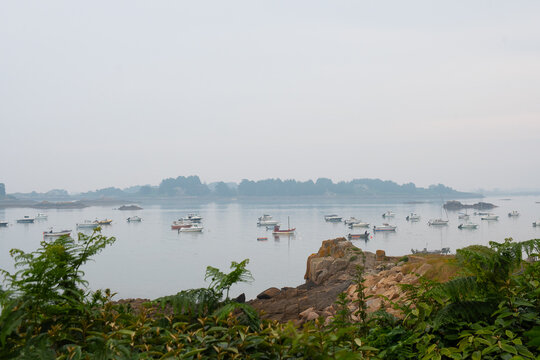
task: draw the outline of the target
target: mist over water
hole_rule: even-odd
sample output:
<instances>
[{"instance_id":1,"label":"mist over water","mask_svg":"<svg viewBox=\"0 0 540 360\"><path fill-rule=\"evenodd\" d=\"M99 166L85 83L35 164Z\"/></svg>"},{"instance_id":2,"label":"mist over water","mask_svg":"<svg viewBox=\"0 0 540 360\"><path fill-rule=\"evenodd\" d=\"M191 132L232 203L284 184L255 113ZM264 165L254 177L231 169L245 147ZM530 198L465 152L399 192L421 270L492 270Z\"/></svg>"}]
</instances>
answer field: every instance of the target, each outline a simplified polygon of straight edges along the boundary
<instances>
[{"instance_id":1,"label":"mist over water","mask_svg":"<svg viewBox=\"0 0 540 360\"><path fill-rule=\"evenodd\" d=\"M498 221L483 221L470 210L471 220L479 224L478 230L460 230L456 227L464 221L457 219L457 212L448 212L449 225L440 227L427 226L429 218L446 217L440 202L415 204L393 203L370 204L347 201L324 202L320 200L281 203L274 201L249 202L173 204L146 206L140 211L118 211L106 206L72 210L45 210L49 220L28 224L18 224L15 220L25 215L35 216L38 210L23 208L0 209L0 218L10 221L9 228L0 228L0 267L12 271L13 263L8 251L15 247L29 252L37 249L42 238L42 232L53 226L55 230L67 229L76 230L75 224L83 221L108 218L113 219L113 224L102 228L103 235L116 237L117 241L98 255L83 269L92 289L109 288L118 293L117 298L139 297L152 298L175 293L184 289L208 286L204 281L205 266L211 265L227 272L231 262L250 258L249 268L255 279L254 283L233 286L232 295L244 292L249 299L269 287L297 286L303 283L307 257L318 250L322 241L352 233L364 232L363 227L351 230L342 223L326 223L323 215L334 213L346 218L353 216L376 226L386 222L398 226L396 233L371 233L369 241L353 240L355 245L366 251L385 250L388 255L405 255L416 249L450 247L452 254L458 248L473 244L487 245L490 241L502 241L508 237L521 241L540 237L540 228L532 228L532 222L540 218L540 205L536 197L515 197L508 201L497 198L467 200L468 205L481 200L499 205L492 212L500 216ZM281 236L276 238L264 227L256 227L256 221L263 213L271 215L286 227L288 218L297 231L295 236ZM170 229L171 222L196 211L203 217L204 233L180 233ZM412 211L423 217L419 222L409 223L404 219ZM143 218L142 223L127 223L126 218L135 214ZM395 212L397 217L384 220L381 215L388 210ZM517 218L508 218L507 213L516 209L522 214ZM268 237L268 241L258 241L257 237Z\"/></svg>"}]
</instances>

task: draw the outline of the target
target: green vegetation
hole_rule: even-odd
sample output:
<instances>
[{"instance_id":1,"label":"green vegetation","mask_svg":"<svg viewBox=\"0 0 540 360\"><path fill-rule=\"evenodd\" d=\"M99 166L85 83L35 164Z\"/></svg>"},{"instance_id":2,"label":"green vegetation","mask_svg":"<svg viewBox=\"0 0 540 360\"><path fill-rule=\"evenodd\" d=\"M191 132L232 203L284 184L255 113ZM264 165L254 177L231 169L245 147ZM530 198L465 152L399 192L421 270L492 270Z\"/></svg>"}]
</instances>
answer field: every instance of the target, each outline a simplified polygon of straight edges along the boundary
<instances>
[{"instance_id":1,"label":"green vegetation","mask_svg":"<svg viewBox=\"0 0 540 360\"><path fill-rule=\"evenodd\" d=\"M14 274L3 271L8 289L0 291L0 358L7 359L353 359L536 359L540 350L540 262L523 261L522 256L537 257L540 249L540 239L517 243L509 239L502 243L491 242L489 247L473 246L458 250L455 260L462 270L459 276L443 283L424 278L416 285L404 286L410 300L400 304L388 302L402 312L399 318L383 311L368 314L362 269L358 268L356 299L353 305L343 293L337 300L337 314L325 326L322 321L309 322L299 329L292 325L261 320L249 306L229 299L229 290L236 282L252 280L246 260L231 265L231 272L225 273L213 267L207 267L206 279L210 281L208 288L183 291L175 295L159 299L139 309L113 302L111 291L86 292L81 266L115 239L95 233L90 236L79 234L79 239L61 238L49 243L43 241L40 250L30 253L12 249L17 268Z\"/></svg>"}]
</instances>

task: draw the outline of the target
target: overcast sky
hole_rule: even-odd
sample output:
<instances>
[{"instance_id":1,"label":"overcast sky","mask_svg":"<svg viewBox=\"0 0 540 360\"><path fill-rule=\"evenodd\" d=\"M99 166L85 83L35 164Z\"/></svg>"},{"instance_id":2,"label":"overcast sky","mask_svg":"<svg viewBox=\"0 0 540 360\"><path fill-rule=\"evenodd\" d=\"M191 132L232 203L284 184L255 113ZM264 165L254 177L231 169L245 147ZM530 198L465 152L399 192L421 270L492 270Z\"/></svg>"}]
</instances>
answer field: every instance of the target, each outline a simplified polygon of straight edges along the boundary
<instances>
[{"instance_id":1,"label":"overcast sky","mask_svg":"<svg viewBox=\"0 0 540 360\"><path fill-rule=\"evenodd\" d=\"M481 188L540 188L540 1L188 1L0 1L0 181L5 183L8 192L46 191L57 187L82 192L110 186L123 187L139 184L159 184L162 178L196 174L205 182L271 178L315 179L321 176L339 180L368 177L415 183L421 187L440 182L463 191Z\"/></svg>"}]
</instances>

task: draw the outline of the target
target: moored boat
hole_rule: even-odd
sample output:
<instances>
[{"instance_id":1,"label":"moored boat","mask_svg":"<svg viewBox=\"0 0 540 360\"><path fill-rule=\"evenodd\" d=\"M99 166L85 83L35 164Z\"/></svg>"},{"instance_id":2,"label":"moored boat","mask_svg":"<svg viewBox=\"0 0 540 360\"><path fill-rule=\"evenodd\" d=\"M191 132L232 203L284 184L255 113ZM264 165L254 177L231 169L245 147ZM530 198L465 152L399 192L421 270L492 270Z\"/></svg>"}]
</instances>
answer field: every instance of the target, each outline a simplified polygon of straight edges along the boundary
<instances>
[{"instance_id":1,"label":"moored boat","mask_svg":"<svg viewBox=\"0 0 540 360\"><path fill-rule=\"evenodd\" d=\"M127 218L127 222L141 222L142 220L142 218L138 216L132 216Z\"/></svg>"},{"instance_id":2,"label":"moored boat","mask_svg":"<svg viewBox=\"0 0 540 360\"><path fill-rule=\"evenodd\" d=\"M39 213L35 216L35 220L44 220L48 219L48 215L43 213Z\"/></svg>"},{"instance_id":3,"label":"moored boat","mask_svg":"<svg viewBox=\"0 0 540 360\"><path fill-rule=\"evenodd\" d=\"M355 234L349 233L347 236L347 237L349 240L360 239L365 239L365 240L369 239L369 232L366 231L365 233Z\"/></svg>"},{"instance_id":4,"label":"moored boat","mask_svg":"<svg viewBox=\"0 0 540 360\"><path fill-rule=\"evenodd\" d=\"M202 221L202 217L195 213L191 213L186 217L182 219L197 223Z\"/></svg>"},{"instance_id":5,"label":"moored boat","mask_svg":"<svg viewBox=\"0 0 540 360\"><path fill-rule=\"evenodd\" d=\"M533 227L540 227L540 220L538 220L532 223Z\"/></svg>"},{"instance_id":6,"label":"moored boat","mask_svg":"<svg viewBox=\"0 0 540 360\"><path fill-rule=\"evenodd\" d=\"M277 225L279 222L277 220L273 220L272 216L267 214L263 214L262 216L258 218L257 225L260 226L270 226Z\"/></svg>"},{"instance_id":7,"label":"moored boat","mask_svg":"<svg viewBox=\"0 0 540 360\"><path fill-rule=\"evenodd\" d=\"M490 214L486 214L488 215L481 216L481 220L498 220L499 216L498 215Z\"/></svg>"},{"instance_id":8,"label":"moored boat","mask_svg":"<svg viewBox=\"0 0 540 360\"><path fill-rule=\"evenodd\" d=\"M478 228L478 224L470 222L465 222L467 223L463 223L458 226L459 229L476 229Z\"/></svg>"},{"instance_id":9,"label":"moored boat","mask_svg":"<svg viewBox=\"0 0 540 360\"><path fill-rule=\"evenodd\" d=\"M54 238L64 236L68 236L71 234L71 230L64 230L54 232L52 228L51 227L49 231L47 231L43 232L44 239L45 238Z\"/></svg>"},{"instance_id":10,"label":"moored boat","mask_svg":"<svg viewBox=\"0 0 540 360\"><path fill-rule=\"evenodd\" d=\"M356 223L361 222L361 220L359 220L354 217L350 217L349 219L344 220L344 224L347 225L348 225Z\"/></svg>"},{"instance_id":11,"label":"moored boat","mask_svg":"<svg viewBox=\"0 0 540 360\"><path fill-rule=\"evenodd\" d=\"M420 220L420 216L418 214L414 213L410 213L406 218L407 221L413 221L411 222L418 221Z\"/></svg>"},{"instance_id":12,"label":"moored boat","mask_svg":"<svg viewBox=\"0 0 540 360\"><path fill-rule=\"evenodd\" d=\"M514 210L508 213L509 218L510 217L516 217L520 215L518 211Z\"/></svg>"},{"instance_id":13,"label":"moored boat","mask_svg":"<svg viewBox=\"0 0 540 360\"><path fill-rule=\"evenodd\" d=\"M176 221L173 221L171 228L172 230L176 230L184 228L189 228L193 226L194 224L194 223L188 220L182 219L180 219Z\"/></svg>"},{"instance_id":14,"label":"moored boat","mask_svg":"<svg viewBox=\"0 0 540 360\"><path fill-rule=\"evenodd\" d=\"M388 218L393 217L396 215L395 213L391 211L388 211L382 214L383 219L384 218Z\"/></svg>"},{"instance_id":15,"label":"moored boat","mask_svg":"<svg viewBox=\"0 0 540 360\"><path fill-rule=\"evenodd\" d=\"M288 217L288 228L286 229L280 229L280 227L279 225L275 225L272 233L274 235L289 235L294 234L296 229L290 227L290 221Z\"/></svg>"},{"instance_id":16,"label":"moored boat","mask_svg":"<svg viewBox=\"0 0 540 360\"><path fill-rule=\"evenodd\" d=\"M332 215L325 215L324 217L325 221L330 222L341 222L343 218L335 214L330 214Z\"/></svg>"},{"instance_id":17,"label":"moored boat","mask_svg":"<svg viewBox=\"0 0 540 360\"><path fill-rule=\"evenodd\" d=\"M349 224L349 228L359 227L363 227L363 228L371 226L370 225L370 224L365 222L360 221L353 223Z\"/></svg>"},{"instance_id":18,"label":"moored boat","mask_svg":"<svg viewBox=\"0 0 540 360\"><path fill-rule=\"evenodd\" d=\"M81 228L92 229L99 227L99 224L95 221L85 220L85 221L81 223L77 223L76 226L77 228Z\"/></svg>"},{"instance_id":19,"label":"moored boat","mask_svg":"<svg viewBox=\"0 0 540 360\"><path fill-rule=\"evenodd\" d=\"M468 220L470 217L471 216L465 213L459 213L458 215L458 219L464 220Z\"/></svg>"},{"instance_id":20,"label":"moored boat","mask_svg":"<svg viewBox=\"0 0 540 360\"><path fill-rule=\"evenodd\" d=\"M16 220L18 224L19 223L34 223L35 218L31 218L28 216L23 216L25 217Z\"/></svg>"},{"instance_id":21,"label":"moored boat","mask_svg":"<svg viewBox=\"0 0 540 360\"><path fill-rule=\"evenodd\" d=\"M448 225L449 220L444 220L440 218L435 218L437 219L431 219L428 221L428 225L433 226L441 226Z\"/></svg>"},{"instance_id":22,"label":"moored boat","mask_svg":"<svg viewBox=\"0 0 540 360\"><path fill-rule=\"evenodd\" d=\"M178 231L181 232L202 232L203 228L203 227L197 224L194 224L189 227L184 227L179 229Z\"/></svg>"},{"instance_id":23,"label":"moored boat","mask_svg":"<svg viewBox=\"0 0 540 360\"><path fill-rule=\"evenodd\" d=\"M383 223L382 225L378 226L374 225L373 227L373 231L395 231L397 227L398 226L387 224L389 223Z\"/></svg>"},{"instance_id":24,"label":"moored boat","mask_svg":"<svg viewBox=\"0 0 540 360\"><path fill-rule=\"evenodd\" d=\"M0 227L7 227L8 223L8 221L4 221L0 220Z\"/></svg>"},{"instance_id":25,"label":"moored boat","mask_svg":"<svg viewBox=\"0 0 540 360\"><path fill-rule=\"evenodd\" d=\"M108 219L98 220L96 218L95 222L99 225L109 225L111 224L113 220L112 219Z\"/></svg>"}]
</instances>

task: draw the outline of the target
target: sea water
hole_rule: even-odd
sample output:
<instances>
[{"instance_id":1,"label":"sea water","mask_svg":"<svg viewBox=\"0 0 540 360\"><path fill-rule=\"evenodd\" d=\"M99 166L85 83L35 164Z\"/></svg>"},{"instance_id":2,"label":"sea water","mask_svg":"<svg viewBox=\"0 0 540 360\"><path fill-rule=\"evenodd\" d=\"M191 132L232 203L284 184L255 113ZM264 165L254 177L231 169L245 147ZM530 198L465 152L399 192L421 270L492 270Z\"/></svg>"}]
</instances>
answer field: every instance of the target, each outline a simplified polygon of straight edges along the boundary
<instances>
[{"instance_id":1,"label":"sea water","mask_svg":"<svg viewBox=\"0 0 540 360\"><path fill-rule=\"evenodd\" d=\"M169 203L165 205L143 205L144 209L137 211L119 211L110 206L68 210L39 210L24 208L0 209L0 218L10 221L8 228L0 228L0 268L13 271L13 261L8 253L10 249L17 248L27 251L37 250L43 238L41 233L51 227L56 231L64 229L76 230L76 223L91 220L109 218L113 220L112 225L102 227L102 234L116 237L116 242L97 255L82 268L91 289L109 288L118 294L116 298L154 298L175 293L184 289L209 286L204 280L205 269L209 265L228 273L232 261L250 260L248 267L255 280L248 284L233 285L231 295L245 292L248 299L269 287L297 286L304 282L307 256L318 251L323 240L369 231L371 235L368 240L352 240L356 246L368 251L384 250L387 255L398 256L411 253L411 249L424 249L433 250L449 247L453 254L456 249L473 244L487 245L491 241L500 242L509 237L519 241L540 237L540 228L532 227L532 222L540 218L540 205L537 197L513 197L509 200L498 198L471 199L462 202L470 204L479 201L491 202L499 207L490 211L500 216L498 221L483 221L469 209L470 220L480 225L477 230L459 230L458 212L444 212L439 201L410 204L400 202L371 203L360 200L306 200L292 199L280 201L218 202L203 203L191 202ZM338 214L345 219L352 216L374 225L381 225L384 221L397 226L396 232L376 232L362 228L349 229L342 223L329 223L324 220L325 214ZM171 222L194 212L202 216L203 233L180 233L170 228ZM297 228L295 236L273 236L271 230L256 225L257 217L270 213L286 229L289 219L291 227ZM35 216L39 211L48 214L48 219L30 224L18 224L15 220L26 215ZM428 219L440 217L450 220L448 226L427 226ZM419 222L408 222L405 218L411 211L422 216ZM144 219L139 223L127 223L126 218L136 214ZM381 215L389 209L397 214L394 218L384 219ZM515 218L507 217L510 210L518 210L521 215ZM268 240L257 240L266 236Z\"/></svg>"}]
</instances>

